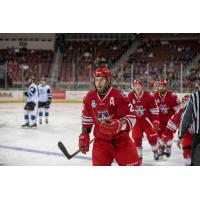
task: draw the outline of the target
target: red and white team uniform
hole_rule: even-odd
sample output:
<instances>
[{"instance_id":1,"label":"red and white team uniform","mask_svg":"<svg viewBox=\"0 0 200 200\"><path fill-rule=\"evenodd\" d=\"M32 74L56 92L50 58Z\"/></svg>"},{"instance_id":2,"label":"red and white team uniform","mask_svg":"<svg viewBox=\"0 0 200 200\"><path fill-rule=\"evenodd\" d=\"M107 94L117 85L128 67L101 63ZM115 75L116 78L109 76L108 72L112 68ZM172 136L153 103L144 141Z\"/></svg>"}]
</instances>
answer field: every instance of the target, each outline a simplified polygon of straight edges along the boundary
<instances>
[{"instance_id":1,"label":"red and white team uniform","mask_svg":"<svg viewBox=\"0 0 200 200\"><path fill-rule=\"evenodd\" d=\"M94 131L93 133L95 138L93 146L92 155L92 161L93 165L98 166L109 166L113 162L114 158L118 164L123 166L128 165L139 165L139 159L135 145L129 136L129 132L134 124L135 122L135 117L133 112L131 112L128 106L129 102L127 97L123 96L121 92L117 89L111 87L105 96L102 98L96 90L89 91L85 98L83 103L84 107L82 111L82 127L87 128L92 128L94 125ZM121 130L115 135L105 133L101 131L100 124L101 122L110 119L124 119L129 127L128 130Z\"/></svg>"},{"instance_id":2,"label":"red and white team uniform","mask_svg":"<svg viewBox=\"0 0 200 200\"><path fill-rule=\"evenodd\" d=\"M162 143L162 135L167 125L168 120L172 117L171 116L181 108L181 103L179 99L178 99L176 94L169 90L168 90L164 93L166 94L162 97L160 93L159 92L155 92L154 95L157 104L159 108L159 117L160 125L158 133L159 141L160 142ZM171 140L168 141L168 145L171 146L172 144L173 135L171 135Z\"/></svg>"},{"instance_id":3,"label":"red and white team uniform","mask_svg":"<svg viewBox=\"0 0 200 200\"><path fill-rule=\"evenodd\" d=\"M182 115L184 111L184 109L182 108L172 116L169 120L167 124L167 126L163 134L163 140L166 144L172 137L173 139L173 134L175 134L177 129L179 128L180 123ZM187 165L190 164L191 160L191 154L192 138L192 134L190 129L188 129L184 135L182 140L183 156L185 160L185 164Z\"/></svg>"},{"instance_id":4,"label":"red and white team uniform","mask_svg":"<svg viewBox=\"0 0 200 200\"><path fill-rule=\"evenodd\" d=\"M159 110L154 98L154 96L150 93L146 91L142 90L141 96L139 98L137 95L135 91L129 93L128 96L130 102L131 102L130 106L130 110L134 110L134 112L136 116L136 122L132 130L132 138L134 139L138 152L141 161L142 163L142 142L143 134L145 131L148 141L150 144L154 153L157 153L158 149L158 144L157 140L158 140L157 130L153 129L153 126L159 126ZM139 81L139 84L141 80L136 80L133 82L135 82Z\"/></svg>"}]
</instances>

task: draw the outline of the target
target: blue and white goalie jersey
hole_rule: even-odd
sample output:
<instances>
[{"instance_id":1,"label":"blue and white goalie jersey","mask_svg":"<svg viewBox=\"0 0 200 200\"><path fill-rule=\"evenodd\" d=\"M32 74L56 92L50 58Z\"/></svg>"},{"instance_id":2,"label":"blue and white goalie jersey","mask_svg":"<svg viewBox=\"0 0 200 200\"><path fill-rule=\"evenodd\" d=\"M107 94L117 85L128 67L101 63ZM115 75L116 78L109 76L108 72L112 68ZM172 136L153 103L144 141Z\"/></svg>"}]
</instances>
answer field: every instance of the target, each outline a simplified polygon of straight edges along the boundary
<instances>
[{"instance_id":1,"label":"blue and white goalie jersey","mask_svg":"<svg viewBox=\"0 0 200 200\"><path fill-rule=\"evenodd\" d=\"M39 98L39 102L46 102L52 99L52 91L50 86L48 85L42 86L40 83L38 86Z\"/></svg>"},{"instance_id":2,"label":"blue and white goalie jersey","mask_svg":"<svg viewBox=\"0 0 200 200\"><path fill-rule=\"evenodd\" d=\"M37 85L35 83L31 83L33 84L29 85L28 89L26 93L26 98L27 102L35 102L36 105L38 102L38 92Z\"/></svg>"}]
</instances>

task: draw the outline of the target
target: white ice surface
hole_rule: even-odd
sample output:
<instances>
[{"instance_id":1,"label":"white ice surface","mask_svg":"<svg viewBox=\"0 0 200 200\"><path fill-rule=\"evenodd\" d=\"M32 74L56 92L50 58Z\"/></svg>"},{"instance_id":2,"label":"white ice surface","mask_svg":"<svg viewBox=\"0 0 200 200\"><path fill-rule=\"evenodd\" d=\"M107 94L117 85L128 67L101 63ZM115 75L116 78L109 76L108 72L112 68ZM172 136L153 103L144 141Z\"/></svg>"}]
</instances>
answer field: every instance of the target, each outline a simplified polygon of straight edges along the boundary
<instances>
[{"instance_id":1,"label":"white ice surface","mask_svg":"<svg viewBox=\"0 0 200 200\"><path fill-rule=\"evenodd\" d=\"M90 148L90 151L87 155L79 154L74 158L67 160L57 146L58 141L62 141L71 154L78 149L78 138L81 129L80 116L82 105L80 104L53 103L50 110L49 124L38 125L38 128L20 128L23 123L23 110L24 104L19 103L13 104L15 103L6 104L2 103L0 106L0 165L29 166L53 166L57 165L59 166L63 165L70 166L91 166L91 154L92 144ZM175 143L173 145L172 156L169 158L164 158L159 161L154 161L150 146L145 139L143 142L143 165L150 166L158 166L162 165L173 166L184 165L183 163L182 152L177 147ZM50 155L51 151L53 153L58 153L55 155Z\"/></svg>"}]
</instances>

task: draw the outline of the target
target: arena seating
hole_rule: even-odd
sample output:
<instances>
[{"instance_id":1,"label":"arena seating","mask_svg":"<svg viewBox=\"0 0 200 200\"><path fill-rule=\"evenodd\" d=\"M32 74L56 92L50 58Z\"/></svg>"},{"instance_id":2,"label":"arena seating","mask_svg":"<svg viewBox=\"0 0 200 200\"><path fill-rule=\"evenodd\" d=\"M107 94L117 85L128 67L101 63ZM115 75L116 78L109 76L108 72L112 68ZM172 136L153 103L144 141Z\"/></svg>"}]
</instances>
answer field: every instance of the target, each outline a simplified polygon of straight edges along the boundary
<instances>
[{"instance_id":1,"label":"arena seating","mask_svg":"<svg viewBox=\"0 0 200 200\"><path fill-rule=\"evenodd\" d=\"M155 38L141 38L142 43L134 53L124 60L122 65L116 66L113 70L113 83L117 85L124 85L129 87L131 82L131 68L133 71L133 78L143 79L147 87L148 81L166 78L170 83L170 87L175 90L180 91L181 64L183 67L183 83L184 91L190 91L193 87L196 81L199 81L200 77L199 70L200 66L200 62L195 64L190 65L191 62L200 51L200 44L198 39L185 38L183 39L178 39L174 38L159 40L159 37ZM91 78L94 71L97 67L104 66L112 68L116 62L129 48L132 44L133 40L123 39L108 39L66 40L64 37L57 46L55 50L60 48L60 52L63 53L63 58L61 61L61 69L58 82L58 88L60 85L65 89L67 84L73 86L73 83L79 84L83 88L91 82ZM0 50L0 63L5 61L4 59L8 60L8 78L12 80L13 83L21 83L29 77L33 75L38 78L49 75L49 71L53 58L53 51L49 50L28 50L25 48L20 49L8 48L9 49ZM70 89L74 89L76 87L69 87Z\"/></svg>"},{"instance_id":2,"label":"arena seating","mask_svg":"<svg viewBox=\"0 0 200 200\"><path fill-rule=\"evenodd\" d=\"M200 45L198 40L184 40L158 41L154 40L146 41L144 40L141 46L140 45L137 51L130 55L128 59L124 61L123 68L123 73L122 75L120 66L114 75L116 80L119 81L123 80L125 82L130 82L131 72L130 74L132 64L134 70L133 73L135 78L139 78L147 81L147 74L149 79L156 80L165 78L174 83L176 88L176 84L180 85L180 79L181 63L183 68L184 87L188 87L191 82L191 75L199 75L195 74L196 70L191 68L193 67L188 65L195 57L200 50ZM200 77L193 77L193 82ZM198 69L198 66L192 68ZM146 72L148 68L149 72Z\"/></svg>"},{"instance_id":3,"label":"arena seating","mask_svg":"<svg viewBox=\"0 0 200 200\"><path fill-rule=\"evenodd\" d=\"M8 62L8 75L10 79L11 79L13 83L17 83L22 82L31 76L35 76L38 78L45 77L43 76L48 76L49 68L52 61L53 56L53 52L49 50L28 50L24 48L20 49L19 49L10 48L5 50L0 50L0 56L1 58L5 58Z\"/></svg>"},{"instance_id":4,"label":"arena seating","mask_svg":"<svg viewBox=\"0 0 200 200\"><path fill-rule=\"evenodd\" d=\"M87 41L71 41L66 43L66 52L65 50L62 66L60 81L63 82L73 81L73 74L75 74L74 79L76 81L86 82L90 81L89 78L89 74L92 73L90 70L94 70L95 68L100 66L102 65L111 66L128 48L131 44L131 41L127 40L91 40ZM74 72L73 70L74 67Z\"/></svg>"}]
</instances>

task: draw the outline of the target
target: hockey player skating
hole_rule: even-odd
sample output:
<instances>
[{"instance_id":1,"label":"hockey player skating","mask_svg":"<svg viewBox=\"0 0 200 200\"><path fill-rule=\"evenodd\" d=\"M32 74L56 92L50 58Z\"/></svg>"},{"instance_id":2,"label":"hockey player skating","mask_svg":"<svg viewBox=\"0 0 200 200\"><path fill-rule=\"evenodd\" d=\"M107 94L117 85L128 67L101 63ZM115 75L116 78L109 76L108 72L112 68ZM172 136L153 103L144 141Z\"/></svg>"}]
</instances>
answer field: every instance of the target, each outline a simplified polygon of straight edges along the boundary
<instances>
[{"instance_id":1,"label":"hockey player skating","mask_svg":"<svg viewBox=\"0 0 200 200\"><path fill-rule=\"evenodd\" d=\"M159 141L159 154L161 155L165 154L168 158L171 154L171 152L172 140L169 140L166 145L163 142L162 137L163 139L163 134L167 125L168 120L169 120L174 113L180 109L181 105L181 103L176 94L169 90L168 91L167 85L167 81L165 80L161 80L159 81L159 85L158 87L159 91L154 93L154 96L156 100L157 104L159 108L159 117L160 125L158 133Z\"/></svg>"},{"instance_id":2,"label":"hockey player skating","mask_svg":"<svg viewBox=\"0 0 200 200\"><path fill-rule=\"evenodd\" d=\"M185 108L186 103L189 97L189 95L185 95L182 99L182 106L169 120L166 128L162 135L161 139L165 146L169 143L171 144L173 139L173 135L177 132L176 131L179 127L181 118ZM191 153L192 139L192 135L190 130L186 130L188 131L185 133L183 138L178 140L177 143L178 146L181 150L181 146L182 146L185 165L190 165L191 163Z\"/></svg>"},{"instance_id":3,"label":"hockey player skating","mask_svg":"<svg viewBox=\"0 0 200 200\"><path fill-rule=\"evenodd\" d=\"M46 84L46 79L44 78L42 78L41 82L38 86L38 90L39 96L38 103L39 119L39 123L42 124L42 119L44 113L45 116L45 123L48 124L49 110L52 98L52 91L50 86Z\"/></svg>"},{"instance_id":4,"label":"hockey player skating","mask_svg":"<svg viewBox=\"0 0 200 200\"><path fill-rule=\"evenodd\" d=\"M142 143L143 133L145 132L149 143L151 146L154 156L155 160L159 160L158 147L158 137L157 133L159 126L159 110L154 98L155 97L148 92L143 90L142 81L140 80L134 80L133 85L134 90L133 91L129 93L128 97L130 102L129 106L131 111L135 111L136 118L136 122L132 130L132 137L134 140L137 148L138 154L140 158L140 162L142 163Z\"/></svg>"},{"instance_id":5,"label":"hockey player skating","mask_svg":"<svg viewBox=\"0 0 200 200\"><path fill-rule=\"evenodd\" d=\"M90 132L94 125L94 141L92 153L92 164L95 166L110 166L115 158L118 165L125 166L132 166L139 165L139 160L137 152L135 145L129 136L129 132L135 122L135 117L128 107L128 99L117 89L111 87L111 79L112 75L110 71L106 68L99 68L95 70L94 79L95 89L88 92L84 99L83 104L84 106L82 112L82 132L79 137L79 145L80 151L84 154L89 151Z\"/></svg>"},{"instance_id":6,"label":"hockey player skating","mask_svg":"<svg viewBox=\"0 0 200 200\"><path fill-rule=\"evenodd\" d=\"M24 116L25 124L22 125L22 127L35 127L37 126L36 121L36 108L38 101L38 94L37 85L35 83L35 77L32 77L28 79L28 87L27 91L24 92L24 95L26 99L26 103L24 109Z\"/></svg>"}]
</instances>

